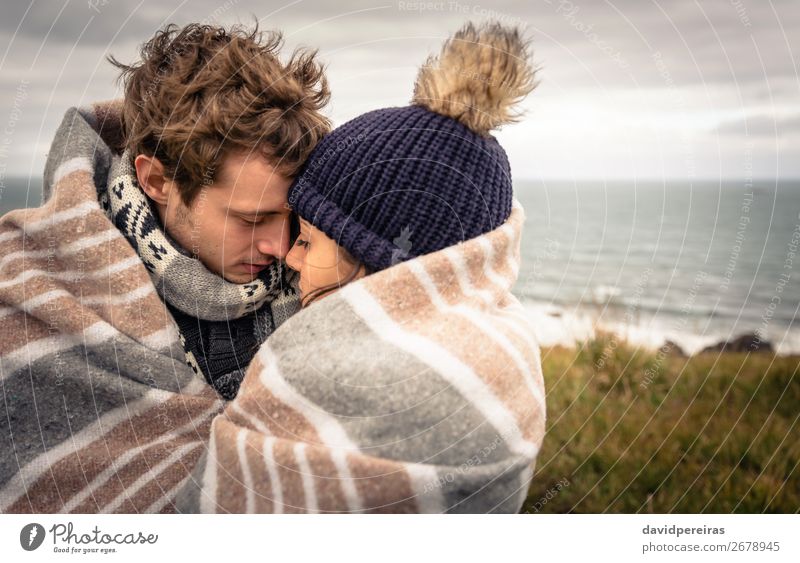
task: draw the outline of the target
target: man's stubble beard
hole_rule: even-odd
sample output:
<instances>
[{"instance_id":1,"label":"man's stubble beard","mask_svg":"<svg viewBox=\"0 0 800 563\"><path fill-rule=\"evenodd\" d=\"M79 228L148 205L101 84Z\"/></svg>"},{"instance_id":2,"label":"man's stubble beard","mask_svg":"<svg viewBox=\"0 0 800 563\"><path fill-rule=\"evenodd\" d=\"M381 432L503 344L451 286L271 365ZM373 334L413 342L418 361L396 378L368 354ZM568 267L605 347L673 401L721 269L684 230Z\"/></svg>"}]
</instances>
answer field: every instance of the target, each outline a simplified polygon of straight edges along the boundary
<instances>
[{"instance_id":1,"label":"man's stubble beard","mask_svg":"<svg viewBox=\"0 0 800 563\"><path fill-rule=\"evenodd\" d=\"M182 244L186 244L181 240L184 233L188 235L188 248L186 248L191 254L193 258L200 260L200 234L193 217L191 210L181 200L175 210L175 231L179 236L174 238Z\"/></svg>"},{"instance_id":2,"label":"man's stubble beard","mask_svg":"<svg viewBox=\"0 0 800 563\"><path fill-rule=\"evenodd\" d=\"M181 201L175 210L174 228L179 237L172 236L183 246L188 242L188 247L185 247L190 253L193 258L198 260L210 271L231 283L247 283L253 279L231 279L225 276L223 271L221 271L217 268L218 264L210 264L200 256L201 245L207 251L211 251L208 256L214 256L216 247L212 248L208 241L202 239L203 234L198 226L198 222L195 215L195 212Z\"/></svg>"}]
</instances>

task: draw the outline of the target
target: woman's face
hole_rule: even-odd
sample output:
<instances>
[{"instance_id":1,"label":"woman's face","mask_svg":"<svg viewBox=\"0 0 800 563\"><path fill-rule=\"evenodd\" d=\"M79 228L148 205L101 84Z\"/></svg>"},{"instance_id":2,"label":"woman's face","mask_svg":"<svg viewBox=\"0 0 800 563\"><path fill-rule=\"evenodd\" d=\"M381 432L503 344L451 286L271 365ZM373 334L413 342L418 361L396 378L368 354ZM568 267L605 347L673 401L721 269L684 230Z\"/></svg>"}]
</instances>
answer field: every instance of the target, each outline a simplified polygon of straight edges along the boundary
<instances>
[{"instance_id":1,"label":"woman's face","mask_svg":"<svg viewBox=\"0 0 800 563\"><path fill-rule=\"evenodd\" d=\"M351 275L356 266L355 262L346 251L324 233L304 220L300 219L300 233L286 257L286 265L300 273L300 280L299 285L302 299L317 289L332 286L338 286ZM363 267L359 267L359 272L350 282L364 276Z\"/></svg>"}]
</instances>

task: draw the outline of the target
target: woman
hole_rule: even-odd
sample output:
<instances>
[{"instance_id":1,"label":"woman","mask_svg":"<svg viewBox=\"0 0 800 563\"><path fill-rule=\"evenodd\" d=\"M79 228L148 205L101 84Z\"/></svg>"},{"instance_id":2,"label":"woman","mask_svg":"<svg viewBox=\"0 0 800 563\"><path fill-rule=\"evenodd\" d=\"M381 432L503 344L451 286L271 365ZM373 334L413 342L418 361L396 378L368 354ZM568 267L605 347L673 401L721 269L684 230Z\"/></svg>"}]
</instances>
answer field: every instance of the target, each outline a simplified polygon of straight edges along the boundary
<instances>
[{"instance_id":1,"label":"woman","mask_svg":"<svg viewBox=\"0 0 800 563\"><path fill-rule=\"evenodd\" d=\"M213 423L209 447L180 499L181 510L210 512L355 511L428 512L517 512L524 501L545 428L544 390L538 348L520 305L509 291L517 277L523 212L513 199L509 166L504 150L488 132L515 119L514 105L535 87L526 45L517 31L496 25L465 26L420 70L411 106L373 111L342 125L320 143L290 190L289 202L301 220L300 232L286 262L299 273L304 309L281 326L259 350L237 397Z\"/></svg>"}]
</instances>

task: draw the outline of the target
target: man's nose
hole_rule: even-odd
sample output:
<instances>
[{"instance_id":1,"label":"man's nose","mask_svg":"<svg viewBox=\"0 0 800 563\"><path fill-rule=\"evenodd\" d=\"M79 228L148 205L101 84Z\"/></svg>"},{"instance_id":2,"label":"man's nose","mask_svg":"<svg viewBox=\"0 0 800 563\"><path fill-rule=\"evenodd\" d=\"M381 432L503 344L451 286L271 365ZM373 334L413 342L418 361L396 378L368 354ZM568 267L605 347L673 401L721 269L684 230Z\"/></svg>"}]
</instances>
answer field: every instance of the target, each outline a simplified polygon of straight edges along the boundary
<instances>
[{"instance_id":1,"label":"man's nose","mask_svg":"<svg viewBox=\"0 0 800 563\"><path fill-rule=\"evenodd\" d=\"M288 221L284 221L279 224L263 229L256 233L256 248L260 254L269 256L273 256L284 260L289 250L289 236Z\"/></svg>"}]
</instances>

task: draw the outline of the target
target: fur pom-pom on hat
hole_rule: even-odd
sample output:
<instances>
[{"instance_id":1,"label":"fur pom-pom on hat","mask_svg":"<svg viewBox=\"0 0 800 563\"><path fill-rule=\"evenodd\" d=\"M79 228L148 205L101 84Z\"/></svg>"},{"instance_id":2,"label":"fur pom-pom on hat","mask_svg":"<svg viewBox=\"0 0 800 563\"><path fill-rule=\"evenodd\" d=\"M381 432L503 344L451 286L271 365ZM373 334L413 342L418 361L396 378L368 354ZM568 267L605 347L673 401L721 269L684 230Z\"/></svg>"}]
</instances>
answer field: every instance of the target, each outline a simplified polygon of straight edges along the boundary
<instances>
[{"instance_id":1,"label":"fur pom-pom on hat","mask_svg":"<svg viewBox=\"0 0 800 563\"><path fill-rule=\"evenodd\" d=\"M477 26L469 22L445 42L440 53L430 57L421 68L416 80L412 103L457 120L479 135L485 136L500 126L517 121L521 115L515 106L538 85L535 81L536 71L530 61L529 42L524 39L517 28L504 26L498 23L487 23Z\"/></svg>"}]
</instances>

